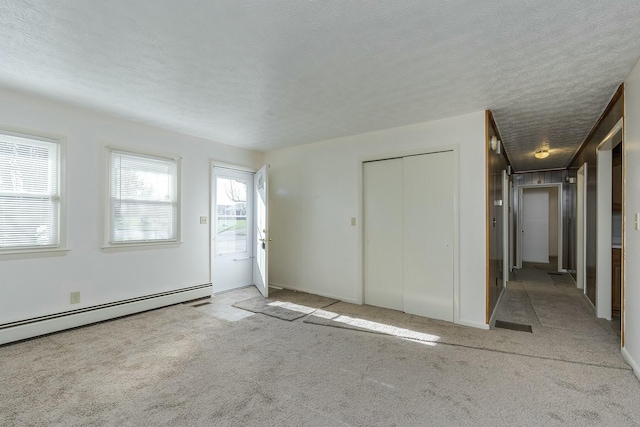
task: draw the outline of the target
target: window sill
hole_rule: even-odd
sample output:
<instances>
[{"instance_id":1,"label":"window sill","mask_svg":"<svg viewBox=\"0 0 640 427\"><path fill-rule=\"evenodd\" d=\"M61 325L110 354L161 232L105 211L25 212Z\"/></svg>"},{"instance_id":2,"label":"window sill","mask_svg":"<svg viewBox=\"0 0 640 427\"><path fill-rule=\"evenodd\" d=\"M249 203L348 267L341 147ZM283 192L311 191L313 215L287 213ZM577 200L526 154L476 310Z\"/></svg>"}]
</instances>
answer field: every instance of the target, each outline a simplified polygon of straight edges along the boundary
<instances>
[{"instance_id":1,"label":"window sill","mask_svg":"<svg viewBox=\"0 0 640 427\"><path fill-rule=\"evenodd\" d=\"M106 253L115 252L158 249L177 248L182 245L182 242L158 242L156 243L125 243L117 245L108 245L101 248L103 252L108 252Z\"/></svg>"},{"instance_id":2,"label":"window sill","mask_svg":"<svg viewBox=\"0 0 640 427\"><path fill-rule=\"evenodd\" d=\"M36 258L53 257L64 256L71 250L67 249L57 248L43 249L39 249L31 248L33 249L16 250L6 251L0 252L0 260L7 260L30 259Z\"/></svg>"}]
</instances>

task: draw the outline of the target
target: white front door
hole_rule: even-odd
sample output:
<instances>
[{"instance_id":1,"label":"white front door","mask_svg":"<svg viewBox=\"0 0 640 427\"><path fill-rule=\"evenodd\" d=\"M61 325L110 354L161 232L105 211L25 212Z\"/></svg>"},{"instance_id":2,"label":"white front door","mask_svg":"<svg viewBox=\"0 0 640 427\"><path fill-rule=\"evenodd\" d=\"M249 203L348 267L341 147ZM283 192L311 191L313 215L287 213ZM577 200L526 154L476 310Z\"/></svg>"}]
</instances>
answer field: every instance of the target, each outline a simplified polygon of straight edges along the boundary
<instances>
[{"instance_id":1,"label":"white front door","mask_svg":"<svg viewBox=\"0 0 640 427\"><path fill-rule=\"evenodd\" d=\"M253 269L254 283L264 297L268 297L268 250L270 238L268 236L268 166L263 166L259 171L255 173L253 197L255 201L255 239L254 243L255 251L255 256Z\"/></svg>"},{"instance_id":2,"label":"white front door","mask_svg":"<svg viewBox=\"0 0 640 427\"><path fill-rule=\"evenodd\" d=\"M253 195L254 177L253 173L219 167L214 167L213 182L213 194L212 231L213 241L212 280L213 292L217 293L239 288L253 284L253 261L255 257L254 248L253 224L254 200Z\"/></svg>"}]
</instances>

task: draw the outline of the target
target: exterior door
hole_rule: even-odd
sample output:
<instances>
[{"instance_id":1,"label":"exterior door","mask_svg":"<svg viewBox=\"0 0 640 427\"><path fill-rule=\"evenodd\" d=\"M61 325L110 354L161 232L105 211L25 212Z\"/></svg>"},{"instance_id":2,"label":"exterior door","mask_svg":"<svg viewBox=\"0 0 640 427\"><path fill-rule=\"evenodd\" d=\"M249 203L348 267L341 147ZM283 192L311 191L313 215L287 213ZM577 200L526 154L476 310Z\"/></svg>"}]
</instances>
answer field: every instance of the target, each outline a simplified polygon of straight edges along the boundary
<instances>
[{"instance_id":1,"label":"exterior door","mask_svg":"<svg viewBox=\"0 0 640 427\"><path fill-rule=\"evenodd\" d=\"M255 173L253 197L255 201L255 219L254 234L256 238L254 242L255 254L255 258L253 264L254 283L264 297L268 297L268 253L269 243L271 240L268 236L268 166L263 166L259 171Z\"/></svg>"},{"instance_id":2,"label":"exterior door","mask_svg":"<svg viewBox=\"0 0 640 427\"><path fill-rule=\"evenodd\" d=\"M254 200L252 196L254 184L254 177L253 173L218 167L214 167L213 184L213 201L214 199L212 228L213 242L212 277L213 292L217 293L239 288L253 284L253 260L255 256L254 250L253 221Z\"/></svg>"}]
</instances>

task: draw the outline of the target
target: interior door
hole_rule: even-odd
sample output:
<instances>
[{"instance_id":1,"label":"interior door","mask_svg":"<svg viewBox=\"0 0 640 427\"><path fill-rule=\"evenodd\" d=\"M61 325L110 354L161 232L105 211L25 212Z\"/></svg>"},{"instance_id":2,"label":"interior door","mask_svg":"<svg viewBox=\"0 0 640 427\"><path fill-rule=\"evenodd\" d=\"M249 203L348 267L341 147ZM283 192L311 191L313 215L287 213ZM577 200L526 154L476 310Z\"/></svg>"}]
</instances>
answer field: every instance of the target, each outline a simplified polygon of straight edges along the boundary
<instances>
[{"instance_id":1,"label":"interior door","mask_svg":"<svg viewBox=\"0 0 640 427\"><path fill-rule=\"evenodd\" d=\"M253 218L253 201L252 192L254 185L254 178L253 173L219 167L214 167L213 180L213 200L212 227L213 245L212 278L213 292L217 293L235 289L253 284L253 261L254 257Z\"/></svg>"},{"instance_id":2,"label":"interior door","mask_svg":"<svg viewBox=\"0 0 640 427\"><path fill-rule=\"evenodd\" d=\"M268 166L264 165L259 171L255 173L254 180L255 218L255 255L253 272L255 285L264 297L268 297L268 253L269 243L271 240L268 236Z\"/></svg>"},{"instance_id":3,"label":"interior door","mask_svg":"<svg viewBox=\"0 0 640 427\"><path fill-rule=\"evenodd\" d=\"M522 261L528 262L549 263L549 193L548 188L524 188L522 194L521 205L522 229L521 227L522 243Z\"/></svg>"}]
</instances>

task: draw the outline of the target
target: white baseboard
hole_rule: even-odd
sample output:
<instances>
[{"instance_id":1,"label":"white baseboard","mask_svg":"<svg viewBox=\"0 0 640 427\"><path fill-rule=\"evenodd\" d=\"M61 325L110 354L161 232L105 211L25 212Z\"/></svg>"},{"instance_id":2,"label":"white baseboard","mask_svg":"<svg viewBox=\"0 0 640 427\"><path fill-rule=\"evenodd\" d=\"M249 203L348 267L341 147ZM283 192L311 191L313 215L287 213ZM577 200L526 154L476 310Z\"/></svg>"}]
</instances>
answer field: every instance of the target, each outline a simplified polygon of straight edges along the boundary
<instances>
[{"instance_id":1,"label":"white baseboard","mask_svg":"<svg viewBox=\"0 0 640 427\"><path fill-rule=\"evenodd\" d=\"M626 362L632 367L634 373L639 380L640 378L640 368L633 358L630 355L627 351L626 348L622 348L621 353Z\"/></svg>"},{"instance_id":2,"label":"white baseboard","mask_svg":"<svg viewBox=\"0 0 640 427\"><path fill-rule=\"evenodd\" d=\"M473 327L476 328L480 329L489 330L490 328L488 324L471 321L460 319L458 324L465 326Z\"/></svg>"},{"instance_id":3,"label":"white baseboard","mask_svg":"<svg viewBox=\"0 0 640 427\"><path fill-rule=\"evenodd\" d=\"M122 301L102 305L49 316L7 324L0 327L0 345L4 344L94 323L141 312L200 298L212 296L212 289L211 284L199 286Z\"/></svg>"},{"instance_id":4,"label":"white baseboard","mask_svg":"<svg viewBox=\"0 0 640 427\"><path fill-rule=\"evenodd\" d=\"M269 283L269 287L291 290L308 293L338 300L354 304L359 304L355 299L347 298L322 292L318 292L315 290L303 289L296 287L275 283Z\"/></svg>"}]
</instances>

